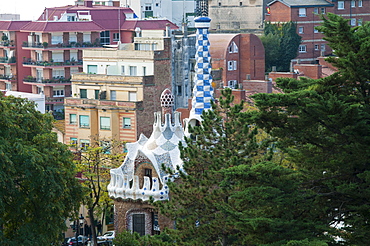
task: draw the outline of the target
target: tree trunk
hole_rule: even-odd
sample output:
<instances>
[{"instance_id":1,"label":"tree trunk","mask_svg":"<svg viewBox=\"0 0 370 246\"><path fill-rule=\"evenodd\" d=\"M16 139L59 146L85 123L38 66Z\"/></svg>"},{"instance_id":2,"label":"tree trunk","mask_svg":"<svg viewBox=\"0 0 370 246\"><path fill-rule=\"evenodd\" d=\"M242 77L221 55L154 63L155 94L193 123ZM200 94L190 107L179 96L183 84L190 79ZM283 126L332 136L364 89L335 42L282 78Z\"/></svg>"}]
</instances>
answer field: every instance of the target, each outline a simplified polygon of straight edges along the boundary
<instances>
[{"instance_id":1,"label":"tree trunk","mask_svg":"<svg viewBox=\"0 0 370 246\"><path fill-rule=\"evenodd\" d=\"M97 240L96 227L95 222L93 209L91 208L92 209L88 209L88 212L91 224L92 241L92 246L97 246Z\"/></svg>"}]
</instances>

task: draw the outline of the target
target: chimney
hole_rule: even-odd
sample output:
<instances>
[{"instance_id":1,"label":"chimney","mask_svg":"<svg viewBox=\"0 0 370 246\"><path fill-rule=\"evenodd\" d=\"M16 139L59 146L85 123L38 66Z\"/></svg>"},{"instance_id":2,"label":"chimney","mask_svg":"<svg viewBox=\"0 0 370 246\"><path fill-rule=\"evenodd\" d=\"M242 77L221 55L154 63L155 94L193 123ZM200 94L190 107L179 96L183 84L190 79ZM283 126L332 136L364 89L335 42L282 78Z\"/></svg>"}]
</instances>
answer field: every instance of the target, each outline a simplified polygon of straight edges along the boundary
<instances>
[{"instance_id":1,"label":"chimney","mask_svg":"<svg viewBox=\"0 0 370 246\"><path fill-rule=\"evenodd\" d=\"M86 1L86 0L84 2L84 6L87 7L92 7L93 5L93 1L88 1L90 0Z\"/></svg>"}]
</instances>

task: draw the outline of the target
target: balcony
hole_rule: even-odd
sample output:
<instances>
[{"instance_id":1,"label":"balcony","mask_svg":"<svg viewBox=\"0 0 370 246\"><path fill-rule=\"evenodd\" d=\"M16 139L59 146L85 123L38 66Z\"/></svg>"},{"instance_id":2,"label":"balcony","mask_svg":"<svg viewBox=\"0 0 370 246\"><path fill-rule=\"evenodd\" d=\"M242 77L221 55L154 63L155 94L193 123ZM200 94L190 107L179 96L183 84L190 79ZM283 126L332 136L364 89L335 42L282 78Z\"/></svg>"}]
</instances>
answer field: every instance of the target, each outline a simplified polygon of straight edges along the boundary
<instances>
[{"instance_id":1,"label":"balcony","mask_svg":"<svg viewBox=\"0 0 370 246\"><path fill-rule=\"evenodd\" d=\"M23 80L25 84L38 85L46 85L50 86L59 85L67 85L71 84L70 79L71 78L58 77L54 77L50 79L42 78L38 78L30 76L28 76L23 79Z\"/></svg>"},{"instance_id":2,"label":"balcony","mask_svg":"<svg viewBox=\"0 0 370 246\"><path fill-rule=\"evenodd\" d=\"M87 42L80 43L76 42L72 42L55 44L50 44L46 42L40 43L29 43L25 41L22 46L25 49L41 49L45 50L62 49L70 50L71 49L93 48L95 47L98 48L103 46L100 43L96 42L95 43Z\"/></svg>"},{"instance_id":3,"label":"balcony","mask_svg":"<svg viewBox=\"0 0 370 246\"><path fill-rule=\"evenodd\" d=\"M11 58L5 57L0 57L0 63L7 64L11 64L16 63L16 58L14 57L9 57Z\"/></svg>"},{"instance_id":4,"label":"balcony","mask_svg":"<svg viewBox=\"0 0 370 246\"><path fill-rule=\"evenodd\" d=\"M14 42L12 41L8 42L10 41L1 41L0 44L0 48L15 48Z\"/></svg>"},{"instance_id":5,"label":"balcony","mask_svg":"<svg viewBox=\"0 0 370 246\"><path fill-rule=\"evenodd\" d=\"M23 62L23 65L26 67L67 67L78 66L82 66L83 63L82 60L78 60L78 61L71 60L71 61L58 62L48 61L33 61Z\"/></svg>"},{"instance_id":6,"label":"balcony","mask_svg":"<svg viewBox=\"0 0 370 246\"><path fill-rule=\"evenodd\" d=\"M0 75L0 80L11 81L15 81L16 79L17 78L13 75Z\"/></svg>"}]
</instances>

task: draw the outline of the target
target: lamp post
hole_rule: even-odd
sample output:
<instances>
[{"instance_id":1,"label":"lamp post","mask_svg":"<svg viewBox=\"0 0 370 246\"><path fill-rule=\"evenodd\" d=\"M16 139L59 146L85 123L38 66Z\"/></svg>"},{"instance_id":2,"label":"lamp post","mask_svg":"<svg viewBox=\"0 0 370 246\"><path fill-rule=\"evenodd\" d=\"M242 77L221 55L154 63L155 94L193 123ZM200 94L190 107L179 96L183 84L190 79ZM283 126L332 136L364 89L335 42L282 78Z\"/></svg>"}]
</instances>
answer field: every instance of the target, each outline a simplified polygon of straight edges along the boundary
<instances>
[{"instance_id":1,"label":"lamp post","mask_svg":"<svg viewBox=\"0 0 370 246\"><path fill-rule=\"evenodd\" d=\"M79 218L79 226L82 227L83 231L82 236L82 244L83 246L85 242L85 238L84 225L84 218L82 214L81 214Z\"/></svg>"}]
</instances>

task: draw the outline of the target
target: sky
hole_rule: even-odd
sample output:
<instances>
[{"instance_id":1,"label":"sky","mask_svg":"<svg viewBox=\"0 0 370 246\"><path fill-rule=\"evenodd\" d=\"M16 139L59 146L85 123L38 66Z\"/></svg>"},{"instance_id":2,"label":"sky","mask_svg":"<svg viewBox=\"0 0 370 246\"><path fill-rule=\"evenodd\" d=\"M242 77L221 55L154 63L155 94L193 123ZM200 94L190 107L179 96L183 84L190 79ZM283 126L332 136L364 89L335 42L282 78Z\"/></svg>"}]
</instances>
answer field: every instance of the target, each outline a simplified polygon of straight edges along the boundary
<instances>
[{"instance_id":1,"label":"sky","mask_svg":"<svg viewBox=\"0 0 370 246\"><path fill-rule=\"evenodd\" d=\"M5 1L7 0L1 0L0 7L0 15L5 13L9 14L20 14L20 20L36 20L42 13L45 7L53 7L69 5L74 5L75 0L11 0Z\"/></svg>"}]
</instances>

